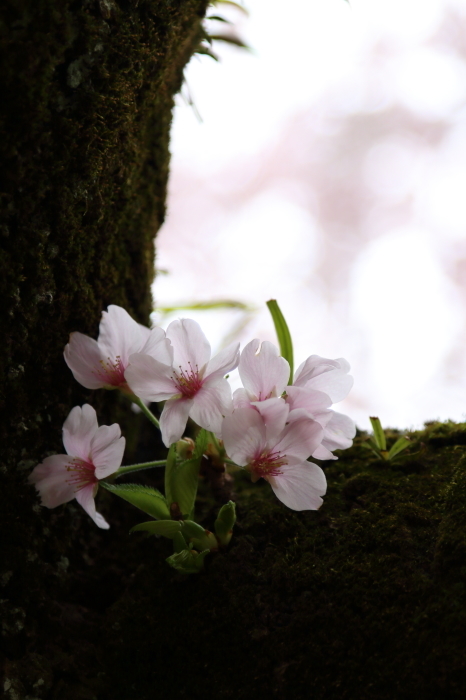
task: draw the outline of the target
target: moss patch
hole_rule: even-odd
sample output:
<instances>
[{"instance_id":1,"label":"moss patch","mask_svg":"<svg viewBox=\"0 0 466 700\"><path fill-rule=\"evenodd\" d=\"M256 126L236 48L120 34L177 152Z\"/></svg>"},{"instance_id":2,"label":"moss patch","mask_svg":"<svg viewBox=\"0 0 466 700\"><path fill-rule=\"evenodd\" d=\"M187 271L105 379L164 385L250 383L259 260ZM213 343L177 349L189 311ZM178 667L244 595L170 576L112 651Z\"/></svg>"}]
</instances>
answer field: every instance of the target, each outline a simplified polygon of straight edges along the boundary
<instances>
[{"instance_id":1,"label":"moss patch","mask_svg":"<svg viewBox=\"0 0 466 700\"><path fill-rule=\"evenodd\" d=\"M258 697L382 699L407 698L463 698L466 685L466 449L462 441L464 425L436 424L412 435L414 445L394 465L375 461L357 443L336 461L324 465L330 487L321 511L294 513L278 503L265 481L252 485L242 472L236 478L239 520L229 551L208 557L206 573L186 578L168 568L162 559L171 552L168 541L125 533L139 518L137 512L105 497L104 506L113 528L102 534L71 505L63 508L76 524L75 543L62 553L70 565L51 564L50 580L55 582L56 601L38 617L34 609L24 608L25 629L29 619L29 642L15 668L40 667L51 683L48 698L60 697L57 687L70 698L139 698L149 700L158 694L193 699L211 697L251 700ZM207 492L201 493L206 525L211 525L215 507ZM16 590L13 576L7 584L11 602L16 606ZM46 638L50 652L44 660L38 647ZM440 432L447 444L435 444ZM87 542L82 551L75 544Z\"/></svg>"}]
</instances>

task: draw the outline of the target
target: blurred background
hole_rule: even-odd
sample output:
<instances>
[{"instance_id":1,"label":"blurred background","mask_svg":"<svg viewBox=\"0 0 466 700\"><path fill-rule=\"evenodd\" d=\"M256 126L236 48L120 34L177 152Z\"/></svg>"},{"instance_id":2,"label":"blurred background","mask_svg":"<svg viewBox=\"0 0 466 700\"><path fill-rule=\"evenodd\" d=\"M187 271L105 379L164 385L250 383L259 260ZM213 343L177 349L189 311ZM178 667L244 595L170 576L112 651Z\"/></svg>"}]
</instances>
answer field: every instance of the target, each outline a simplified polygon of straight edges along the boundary
<instances>
[{"instance_id":1,"label":"blurred background","mask_svg":"<svg viewBox=\"0 0 466 700\"><path fill-rule=\"evenodd\" d=\"M220 4L209 13L227 17L235 23L234 31L253 48L250 52L215 41L212 48L221 60L217 63L208 56L196 56L187 68L184 95L177 105L172 133L172 157L167 220L157 238L157 277L153 288L156 306L167 311L154 313L154 321L165 326L174 318L186 316L199 320L215 351L234 338L244 344L255 337L275 341L274 329L264 301L276 297L293 333L296 366L310 354L333 358L344 357L351 363L355 384L348 398L335 408L352 416L361 428L369 428L368 415L378 415L385 427L415 428L432 419L466 419L466 3L462 0L334 0L247 0L248 18L233 7ZM242 302L237 308L202 311L168 310L179 305L218 300ZM212 35L229 27L212 19L205 24Z\"/></svg>"}]
</instances>

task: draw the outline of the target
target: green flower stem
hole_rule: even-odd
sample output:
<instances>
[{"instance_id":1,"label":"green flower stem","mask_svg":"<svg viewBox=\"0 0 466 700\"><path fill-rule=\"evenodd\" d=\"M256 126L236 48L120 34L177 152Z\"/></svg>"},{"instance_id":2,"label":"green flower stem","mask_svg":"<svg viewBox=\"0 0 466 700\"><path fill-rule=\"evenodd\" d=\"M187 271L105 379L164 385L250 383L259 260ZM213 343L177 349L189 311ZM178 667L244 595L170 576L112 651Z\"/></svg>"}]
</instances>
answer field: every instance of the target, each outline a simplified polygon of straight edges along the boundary
<instances>
[{"instance_id":1,"label":"green flower stem","mask_svg":"<svg viewBox=\"0 0 466 700\"><path fill-rule=\"evenodd\" d=\"M223 460L225 463L226 464L230 465L239 469L244 468L239 465L238 465L233 461L228 458L224 458Z\"/></svg>"},{"instance_id":2,"label":"green flower stem","mask_svg":"<svg viewBox=\"0 0 466 700\"><path fill-rule=\"evenodd\" d=\"M162 467L166 465L166 460L160 460L156 461L131 465L125 467L121 467L112 475L116 478L132 472L144 470L153 468L158 467Z\"/></svg>"},{"instance_id":3,"label":"green flower stem","mask_svg":"<svg viewBox=\"0 0 466 700\"><path fill-rule=\"evenodd\" d=\"M158 420L139 397L135 396L131 398L135 404L139 406L142 411L151 422L160 430L160 425Z\"/></svg>"}]
</instances>

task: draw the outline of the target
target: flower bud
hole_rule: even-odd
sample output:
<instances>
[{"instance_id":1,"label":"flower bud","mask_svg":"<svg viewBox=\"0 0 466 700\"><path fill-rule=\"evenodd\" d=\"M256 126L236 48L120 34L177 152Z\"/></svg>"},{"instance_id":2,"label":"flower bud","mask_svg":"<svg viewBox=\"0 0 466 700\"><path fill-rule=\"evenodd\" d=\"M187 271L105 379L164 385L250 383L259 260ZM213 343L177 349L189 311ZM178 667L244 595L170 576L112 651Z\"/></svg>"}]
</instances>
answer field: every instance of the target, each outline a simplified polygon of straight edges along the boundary
<instances>
[{"instance_id":1,"label":"flower bud","mask_svg":"<svg viewBox=\"0 0 466 700\"><path fill-rule=\"evenodd\" d=\"M233 532L233 527L236 521L235 503L232 501L227 502L220 510L214 526L217 539L222 546L227 546L231 539Z\"/></svg>"}]
</instances>

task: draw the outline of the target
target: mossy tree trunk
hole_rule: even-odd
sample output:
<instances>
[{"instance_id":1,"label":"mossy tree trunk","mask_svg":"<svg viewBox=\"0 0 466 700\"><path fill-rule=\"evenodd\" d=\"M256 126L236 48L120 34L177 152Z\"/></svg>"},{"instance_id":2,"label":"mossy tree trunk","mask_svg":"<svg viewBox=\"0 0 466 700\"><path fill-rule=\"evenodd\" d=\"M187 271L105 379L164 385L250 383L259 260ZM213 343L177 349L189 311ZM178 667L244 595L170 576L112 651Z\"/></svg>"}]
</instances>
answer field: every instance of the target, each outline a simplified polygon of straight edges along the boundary
<instances>
[{"instance_id":1,"label":"mossy tree trunk","mask_svg":"<svg viewBox=\"0 0 466 700\"><path fill-rule=\"evenodd\" d=\"M4 653L10 661L23 655L28 645L34 600L46 605L58 593L47 578L58 562L65 562L74 527L59 514L39 508L34 490L25 481L32 467L49 453L62 452L61 425L72 406L90 399L90 393L77 386L63 360L63 349L70 332L76 330L95 336L102 310L112 303L125 307L139 322L147 323L151 307L150 285L154 268L154 237L164 218L169 156L169 137L174 95L181 87L184 66L199 44L207 0L5 0L0 7L1 78L0 139L1 164L0 179L0 286L1 290L0 399L2 412L0 430L2 484L0 498L3 534L9 533L2 554L3 613ZM114 398L95 396L102 420L114 418L118 408ZM24 678L8 681L9 698L24 697L29 686ZM44 683L32 694L44 698Z\"/></svg>"}]
</instances>

